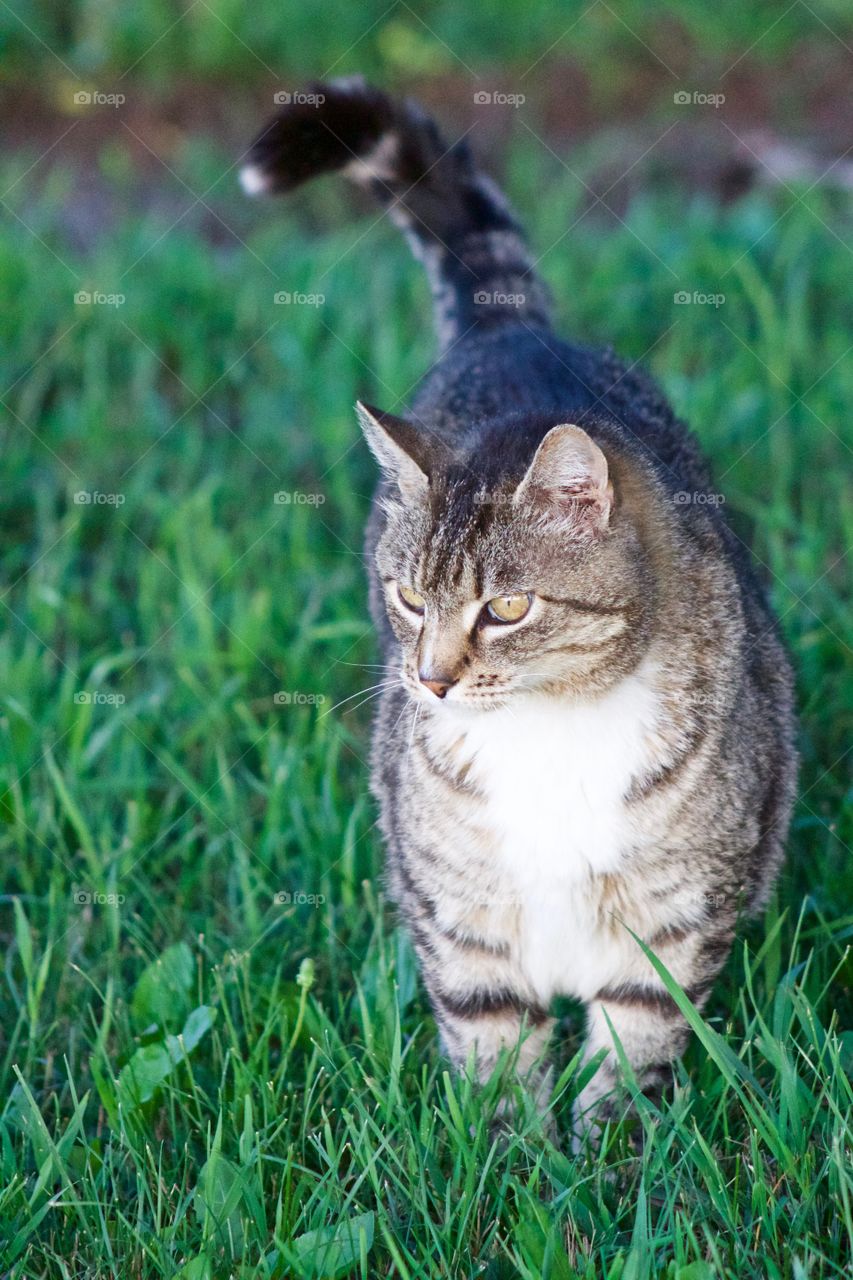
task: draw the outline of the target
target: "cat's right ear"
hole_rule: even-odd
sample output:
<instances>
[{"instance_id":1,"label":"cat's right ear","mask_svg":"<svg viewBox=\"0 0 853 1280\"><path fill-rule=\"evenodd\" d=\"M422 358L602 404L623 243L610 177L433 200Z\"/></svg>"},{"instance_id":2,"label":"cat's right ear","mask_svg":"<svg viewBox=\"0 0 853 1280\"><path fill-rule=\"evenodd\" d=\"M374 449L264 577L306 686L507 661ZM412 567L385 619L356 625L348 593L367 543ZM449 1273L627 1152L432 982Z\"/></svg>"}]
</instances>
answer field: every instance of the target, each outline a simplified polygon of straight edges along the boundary
<instances>
[{"instance_id":1,"label":"cat's right ear","mask_svg":"<svg viewBox=\"0 0 853 1280\"><path fill-rule=\"evenodd\" d=\"M579 535L598 535L607 529L613 502L613 486L609 479L607 459L601 449L580 426L566 422L550 429L541 442L524 478L516 491L515 501L519 502L525 498L539 499L553 510L569 518Z\"/></svg>"},{"instance_id":2,"label":"cat's right ear","mask_svg":"<svg viewBox=\"0 0 853 1280\"><path fill-rule=\"evenodd\" d=\"M397 484L403 496L409 500L424 498L429 484L428 454L422 433L412 424L404 419L357 401L356 409L367 443L386 477Z\"/></svg>"}]
</instances>

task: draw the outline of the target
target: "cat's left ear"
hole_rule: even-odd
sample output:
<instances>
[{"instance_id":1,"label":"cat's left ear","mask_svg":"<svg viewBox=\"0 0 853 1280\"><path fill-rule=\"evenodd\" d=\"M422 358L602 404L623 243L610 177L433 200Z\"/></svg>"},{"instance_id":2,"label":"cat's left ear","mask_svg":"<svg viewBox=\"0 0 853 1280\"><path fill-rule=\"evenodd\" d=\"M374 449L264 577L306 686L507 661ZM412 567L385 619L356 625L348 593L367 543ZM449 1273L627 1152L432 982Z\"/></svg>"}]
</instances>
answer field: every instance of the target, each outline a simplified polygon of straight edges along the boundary
<instances>
[{"instance_id":1,"label":"cat's left ear","mask_svg":"<svg viewBox=\"0 0 853 1280\"><path fill-rule=\"evenodd\" d=\"M518 503L525 498L546 504L560 514L569 515L579 527L591 533L601 532L607 527L613 502L613 487L609 480L607 459L601 449L582 428L573 424L561 424L550 429L541 442L528 469L515 494L514 501Z\"/></svg>"},{"instance_id":2,"label":"cat's left ear","mask_svg":"<svg viewBox=\"0 0 853 1280\"><path fill-rule=\"evenodd\" d=\"M403 496L410 500L422 499L428 489L431 460L429 441L418 427L404 419L357 401L356 408L360 423L369 447L386 476L396 482Z\"/></svg>"}]
</instances>

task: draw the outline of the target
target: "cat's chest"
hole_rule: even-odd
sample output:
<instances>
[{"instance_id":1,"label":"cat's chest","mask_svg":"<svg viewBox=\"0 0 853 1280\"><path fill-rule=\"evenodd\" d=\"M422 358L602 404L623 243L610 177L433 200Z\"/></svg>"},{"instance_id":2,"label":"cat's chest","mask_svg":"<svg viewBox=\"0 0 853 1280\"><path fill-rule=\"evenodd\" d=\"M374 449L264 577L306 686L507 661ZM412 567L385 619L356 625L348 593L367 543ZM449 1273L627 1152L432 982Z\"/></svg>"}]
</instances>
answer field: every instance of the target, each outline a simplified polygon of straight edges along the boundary
<instances>
[{"instance_id":1,"label":"cat's chest","mask_svg":"<svg viewBox=\"0 0 853 1280\"><path fill-rule=\"evenodd\" d=\"M659 710L651 672L641 670L604 697L583 704L525 700L469 720L461 742L458 725L445 742L447 749L471 761L468 776L483 797L477 825L485 835L489 854L504 873L503 899L517 904L518 960L527 981L545 1004L556 991L589 999L611 972L618 971L622 955L602 917L601 876L615 872L641 841L626 797L633 781L647 769Z\"/></svg>"},{"instance_id":2,"label":"cat's chest","mask_svg":"<svg viewBox=\"0 0 853 1280\"><path fill-rule=\"evenodd\" d=\"M520 886L540 886L548 882L571 882L615 869L632 839L632 824L625 798L633 780L644 771L656 717L656 696L649 674L638 672L603 697L583 703L541 699L514 700L507 707L470 718L455 727L455 748L460 756L470 760L469 776L484 798L483 819L497 855ZM454 729L449 723L438 732L449 733L448 748Z\"/></svg>"}]
</instances>

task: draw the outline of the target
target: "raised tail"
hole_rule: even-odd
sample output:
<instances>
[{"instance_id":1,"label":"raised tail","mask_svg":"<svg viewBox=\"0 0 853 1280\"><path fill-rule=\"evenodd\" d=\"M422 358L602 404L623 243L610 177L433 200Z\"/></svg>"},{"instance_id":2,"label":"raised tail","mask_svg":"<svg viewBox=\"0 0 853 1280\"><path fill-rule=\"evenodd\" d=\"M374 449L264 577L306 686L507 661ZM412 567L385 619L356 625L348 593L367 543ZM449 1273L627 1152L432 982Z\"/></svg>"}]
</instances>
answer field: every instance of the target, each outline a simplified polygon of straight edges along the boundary
<instances>
[{"instance_id":1,"label":"raised tail","mask_svg":"<svg viewBox=\"0 0 853 1280\"><path fill-rule=\"evenodd\" d=\"M517 222L499 188L477 168L465 139L448 147L434 122L412 101L393 99L356 77L309 85L304 92L292 95L252 144L240 177L248 194L284 193L321 174L338 171L371 192L405 234L413 252L426 269L433 297L436 328L441 349L446 349L472 328L514 322L541 328L550 326L549 291L535 272L533 260Z\"/></svg>"}]
</instances>

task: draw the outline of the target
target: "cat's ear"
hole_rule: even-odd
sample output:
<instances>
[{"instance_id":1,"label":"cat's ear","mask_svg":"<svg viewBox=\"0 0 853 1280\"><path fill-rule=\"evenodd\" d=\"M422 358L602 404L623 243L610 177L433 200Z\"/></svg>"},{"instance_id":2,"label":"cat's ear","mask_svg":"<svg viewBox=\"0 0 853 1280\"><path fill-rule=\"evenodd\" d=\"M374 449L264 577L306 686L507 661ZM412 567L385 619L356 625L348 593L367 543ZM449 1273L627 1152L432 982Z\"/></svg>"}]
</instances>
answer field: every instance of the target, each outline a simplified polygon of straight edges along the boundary
<instances>
[{"instance_id":1,"label":"cat's ear","mask_svg":"<svg viewBox=\"0 0 853 1280\"><path fill-rule=\"evenodd\" d=\"M528 469L515 494L515 503L527 499L553 507L556 512L570 516L579 527L591 533L603 531L607 526L613 501L613 487L609 480L607 459L601 449L582 428L572 424L561 424L550 429L541 442Z\"/></svg>"},{"instance_id":2,"label":"cat's ear","mask_svg":"<svg viewBox=\"0 0 853 1280\"><path fill-rule=\"evenodd\" d=\"M430 454L422 431L406 420L357 401L356 409L363 432L370 448L386 477L396 482L403 496L411 500L422 498L426 493L429 481Z\"/></svg>"}]
</instances>

